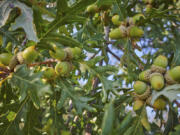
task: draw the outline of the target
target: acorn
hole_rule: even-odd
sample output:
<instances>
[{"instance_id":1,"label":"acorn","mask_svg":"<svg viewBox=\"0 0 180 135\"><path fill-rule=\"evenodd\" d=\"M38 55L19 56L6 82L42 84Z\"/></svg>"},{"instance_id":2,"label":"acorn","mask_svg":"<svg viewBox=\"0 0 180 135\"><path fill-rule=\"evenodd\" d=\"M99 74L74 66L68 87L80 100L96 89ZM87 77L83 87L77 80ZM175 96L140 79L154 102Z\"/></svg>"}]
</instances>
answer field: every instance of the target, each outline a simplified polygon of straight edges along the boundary
<instances>
[{"instance_id":1,"label":"acorn","mask_svg":"<svg viewBox=\"0 0 180 135\"><path fill-rule=\"evenodd\" d=\"M149 68L148 70L143 71L139 74L139 78L142 82L143 81L149 82L151 71Z\"/></svg>"},{"instance_id":2,"label":"acorn","mask_svg":"<svg viewBox=\"0 0 180 135\"><path fill-rule=\"evenodd\" d=\"M78 59L80 56L82 52L82 49L78 47L74 47L73 49L72 47L72 52L73 58Z\"/></svg>"},{"instance_id":3,"label":"acorn","mask_svg":"<svg viewBox=\"0 0 180 135\"><path fill-rule=\"evenodd\" d=\"M72 67L71 63L65 61L63 62L58 62L55 67L55 71L57 75L65 77L63 76L65 76L69 75L70 71L71 73Z\"/></svg>"},{"instance_id":4,"label":"acorn","mask_svg":"<svg viewBox=\"0 0 180 135\"><path fill-rule=\"evenodd\" d=\"M136 81L134 84L134 86L135 96L139 98L140 99L146 99L150 94L151 93L150 88L147 84L141 81Z\"/></svg>"},{"instance_id":5,"label":"acorn","mask_svg":"<svg viewBox=\"0 0 180 135\"><path fill-rule=\"evenodd\" d=\"M168 70L165 75L165 79L167 84L172 85L173 84L177 84L178 82L173 79L170 74Z\"/></svg>"},{"instance_id":6,"label":"acorn","mask_svg":"<svg viewBox=\"0 0 180 135\"><path fill-rule=\"evenodd\" d=\"M144 93L146 91L147 87L146 83L145 83L141 81L137 81L134 83L134 87L133 85L135 93L140 95Z\"/></svg>"},{"instance_id":7,"label":"acorn","mask_svg":"<svg viewBox=\"0 0 180 135\"><path fill-rule=\"evenodd\" d=\"M146 99L151 95L151 91L150 86L147 86L147 87L146 91L142 94L133 93L135 94L133 95L137 98L141 99L142 100Z\"/></svg>"},{"instance_id":8,"label":"acorn","mask_svg":"<svg viewBox=\"0 0 180 135\"><path fill-rule=\"evenodd\" d=\"M38 56L38 52L35 50L35 46L31 46L27 48L22 52L22 56L25 62L25 63L29 64L36 60Z\"/></svg>"},{"instance_id":9,"label":"acorn","mask_svg":"<svg viewBox=\"0 0 180 135\"><path fill-rule=\"evenodd\" d=\"M144 102L142 100L138 99L137 98L134 102L133 109L135 111L139 110L144 104Z\"/></svg>"},{"instance_id":10,"label":"acorn","mask_svg":"<svg viewBox=\"0 0 180 135\"><path fill-rule=\"evenodd\" d=\"M164 78L162 74L158 73L154 73L150 75L150 81L152 88L158 91L162 89L164 86Z\"/></svg>"},{"instance_id":11,"label":"acorn","mask_svg":"<svg viewBox=\"0 0 180 135\"><path fill-rule=\"evenodd\" d=\"M8 53L4 53L0 54L0 63L6 66L8 66L10 62L12 57L13 57L12 54Z\"/></svg>"},{"instance_id":12,"label":"acorn","mask_svg":"<svg viewBox=\"0 0 180 135\"><path fill-rule=\"evenodd\" d=\"M98 6L95 4L91 4L93 5L89 5L86 10L88 13L96 13L98 10Z\"/></svg>"},{"instance_id":13,"label":"acorn","mask_svg":"<svg viewBox=\"0 0 180 135\"><path fill-rule=\"evenodd\" d=\"M130 26L128 29L128 33L129 37L134 38L139 38L143 36L144 32L142 29L136 26Z\"/></svg>"},{"instance_id":14,"label":"acorn","mask_svg":"<svg viewBox=\"0 0 180 135\"><path fill-rule=\"evenodd\" d=\"M73 48L68 47L63 50L67 53L67 55L66 59L69 60L74 59L78 59L80 56L82 52L82 49L77 47Z\"/></svg>"},{"instance_id":15,"label":"acorn","mask_svg":"<svg viewBox=\"0 0 180 135\"><path fill-rule=\"evenodd\" d=\"M62 61L60 60L65 60L67 56L67 54L64 50L60 48L55 45L53 45L54 51L54 52L50 50L49 53L52 58L56 59Z\"/></svg>"},{"instance_id":16,"label":"acorn","mask_svg":"<svg viewBox=\"0 0 180 135\"><path fill-rule=\"evenodd\" d=\"M153 106L155 109L164 110L166 106L166 102L164 98L160 97L157 99L156 99L153 105Z\"/></svg>"},{"instance_id":17,"label":"acorn","mask_svg":"<svg viewBox=\"0 0 180 135\"><path fill-rule=\"evenodd\" d=\"M169 72L168 72L172 79L179 82L180 80L180 66L177 66L169 70Z\"/></svg>"},{"instance_id":18,"label":"acorn","mask_svg":"<svg viewBox=\"0 0 180 135\"><path fill-rule=\"evenodd\" d=\"M50 67L43 67L42 72L43 70L43 78L45 78L49 80L51 80L55 78L56 74L54 68Z\"/></svg>"},{"instance_id":19,"label":"acorn","mask_svg":"<svg viewBox=\"0 0 180 135\"><path fill-rule=\"evenodd\" d=\"M110 33L109 32L109 37L112 39L120 39L125 37L126 35L126 28L124 26L120 26L119 28L112 29Z\"/></svg>"},{"instance_id":20,"label":"acorn","mask_svg":"<svg viewBox=\"0 0 180 135\"><path fill-rule=\"evenodd\" d=\"M112 18L112 22L113 24L118 26L121 25L121 21L119 19L119 15L114 15Z\"/></svg>"},{"instance_id":21,"label":"acorn","mask_svg":"<svg viewBox=\"0 0 180 135\"><path fill-rule=\"evenodd\" d=\"M167 65L168 65L168 60L166 56L160 55L157 57L156 57L154 61L152 66L151 67L151 72L165 73Z\"/></svg>"}]
</instances>

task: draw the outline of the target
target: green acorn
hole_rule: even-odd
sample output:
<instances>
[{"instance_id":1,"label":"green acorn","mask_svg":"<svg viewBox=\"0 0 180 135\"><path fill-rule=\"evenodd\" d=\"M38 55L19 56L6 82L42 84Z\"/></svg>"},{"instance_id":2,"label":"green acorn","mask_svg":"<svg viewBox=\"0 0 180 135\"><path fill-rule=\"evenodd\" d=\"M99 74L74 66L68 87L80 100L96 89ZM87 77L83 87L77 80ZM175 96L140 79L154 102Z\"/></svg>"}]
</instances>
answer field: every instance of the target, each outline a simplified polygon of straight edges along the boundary
<instances>
[{"instance_id":1,"label":"green acorn","mask_svg":"<svg viewBox=\"0 0 180 135\"><path fill-rule=\"evenodd\" d=\"M152 72L165 73L167 65L168 65L168 61L167 57L166 57L162 55L158 55L160 56L156 57L154 61L152 67L151 65L151 70Z\"/></svg>"},{"instance_id":2,"label":"green acorn","mask_svg":"<svg viewBox=\"0 0 180 135\"><path fill-rule=\"evenodd\" d=\"M180 66L177 66L169 70L169 74L172 78L174 80L179 82L180 80Z\"/></svg>"},{"instance_id":3,"label":"green acorn","mask_svg":"<svg viewBox=\"0 0 180 135\"><path fill-rule=\"evenodd\" d=\"M152 88L158 91L162 89L164 86L164 78L162 74L158 73L154 73L150 75L150 81Z\"/></svg>"},{"instance_id":4,"label":"green acorn","mask_svg":"<svg viewBox=\"0 0 180 135\"><path fill-rule=\"evenodd\" d=\"M139 38L143 36L144 35L144 31L140 28L136 26L130 26L128 29L128 35L132 38Z\"/></svg>"},{"instance_id":5,"label":"green acorn","mask_svg":"<svg viewBox=\"0 0 180 135\"><path fill-rule=\"evenodd\" d=\"M151 70L149 69L144 71L143 71L139 74L139 78L141 81L145 81L148 82L150 78Z\"/></svg>"},{"instance_id":6,"label":"green acorn","mask_svg":"<svg viewBox=\"0 0 180 135\"><path fill-rule=\"evenodd\" d=\"M170 74L168 70L165 75L165 79L167 84L172 85L173 84L177 84L178 82L173 79Z\"/></svg>"},{"instance_id":7,"label":"green acorn","mask_svg":"<svg viewBox=\"0 0 180 135\"><path fill-rule=\"evenodd\" d=\"M36 60L38 56L38 52L35 50L35 46L31 46L27 48L22 52L22 56L25 62L25 63L29 64Z\"/></svg>"},{"instance_id":8,"label":"green acorn","mask_svg":"<svg viewBox=\"0 0 180 135\"><path fill-rule=\"evenodd\" d=\"M154 108L160 110L164 110L166 106L166 102L164 98L160 97L157 99L156 99L153 105Z\"/></svg>"},{"instance_id":9,"label":"green acorn","mask_svg":"<svg viewBox=\"0 0 180 135\"><path fill-rule=\"evenodd\" d=\"M0 63L6 66L8 66L10 62L12 57L13 57L12 54L8 53L4 53L0 54Z\"/></svg>"},{"instance_id":10,"label":"green acorn","mask_svg":"<svg viewBox=\"0 0 180 135\"><path fill-rule=\"evenodd\" d=\"M68 48L70 47L64 49L64 50L67 54L67 55L66 59L69 60L74 59L78 59L80 56L82 52L82 49L77 47L73 48Z\"/></svg>"},{"instance_id":11,"label":"green acorn","mask_svg":"<svg viewBox=\"0 0 180 135\"><path fill-rule=\"evenodd\" d=\"M147 87L146 91L142 94L140 94L134 93L134 96L139 99L144 100L148 98L151 94L151 91L150 86L147 86Z\"/></svg>"},{"instance_id":12,"label":"green acorn","mask_svg":"<svg viewBox=\"0 0 180 135\"><path fill-rule=\"evenodd\" d=\"M63 61L65 62L58 62L55 67L55 71L57 75L65 77L63 76L65 76L69 75L70 71L71 73L72 67L71 63L67 62Z\"/></svg>"},{"instance_id":13,"label":"green acorn","mask_svg":"<svg viewBox=\"0 0 180 135\"><path fill-rule=\"evenodd\" d=\"M73 58L78 59L80 56L82 52L82 49L77 47L73 48L72 47L72 52Z\"/></svg>"},{"instance_id":14,"label":"green acorn","mask_svg":"<svg viewBox=\"0 0 180 135\"><path fill-rule=\"evenodd\" d=\"M147 87L146 83L145 83L141 81L136 81L134 84L134 89L135 93L141 95L142 94L146 91Z\"/></svg>"},{"instance_id":15,"label":"green acorn","mask_svg":"<svg viewBox=\"0 0 180 135\"><path fill-rule=\"evenodd\" d=\"M59 48L55 45L53 45L54 51L54 52L50 50L49 53L52 58L56 59L62 61L60 60L65 60L67 56L67 54L63 49Z\"/></svg>"},{"instance_id":16,"label":"green acorn","mask_svg":"<svg viewBox=\"0 0 180 135\"><path fill-rule=\"evenodd\" d=\"M144 99L146 99L150 94L151 93L150 88L147 84L141 81L136 81L134 84L135 97L136 97L143 100Z\"/></svg>"},{"instance_id":17,"label":"green acorn","mask_svg":"<svg viewBox=\"0 0 180 135\"><path fill-rule=\"evenodd\" d=\"M43 70L43 78L50 79L48 80L53 79L54 79L56 75L54 68L50 67L43 67L42 72Z\"/></svg>"},{"instance_id":18,"label":"green acorn","mask_svg":"<svg viewBox=\"0 0 180 135\"><path fill-rule=\"evenodd\" d=\"M89 5L86 10L88 13L96 13L98 10L98 8L96 4L91 4L93 5Z\"/></svg>"},{"instance_id":19,"label":"green acorn","mask_svg":"<svg viewBox=\"0 0 180 135\"><path fill-rule=\"evenodd\" d=\"M168 60L166 56L160 55L157 57L156 57L153 63L154 65L159 66L163 68L166 68L168 64Z\"/></svg>"},{"instance_id":20,"label":"green acorn","mask_svg":"<svg viewBox=\"0 0 180 135\"><path fill-rule=\"evenodd\" d=\"M119 19L119 15L114 15L112 18L112 20L113 24L118 26L121 25L121 21Z\"/></svg>"},{"instance_id":21,"label":"green acorn","mask_svg":"<svg viewBox=\"0 0 180 135\"><path fill-rule=\"evenodd\" d=\"M109 37L112 39L120 39L125 37L126 35L126 28L124 26L120 26L119 28L112 29L110 33L109 32Z\"/></svg>"},{"instance_id":22,"label":"green acorn","mask_svg":"<svg viewBox=\"0 0 180 135\"><path fill-rule=\"evenodd\" d=\"M134 101L133 110L135 111L139 110L144 104L144 101L140 100L141 99L137 99Z\"/></svg>"}]
</instances>

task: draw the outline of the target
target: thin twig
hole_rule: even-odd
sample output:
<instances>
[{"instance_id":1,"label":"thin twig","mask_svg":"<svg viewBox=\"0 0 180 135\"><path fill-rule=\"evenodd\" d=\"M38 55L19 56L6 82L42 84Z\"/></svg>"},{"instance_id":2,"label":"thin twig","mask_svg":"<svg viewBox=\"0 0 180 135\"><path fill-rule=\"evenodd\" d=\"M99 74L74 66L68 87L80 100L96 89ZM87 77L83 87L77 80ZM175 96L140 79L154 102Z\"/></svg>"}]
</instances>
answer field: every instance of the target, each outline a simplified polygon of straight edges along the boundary
<instances>
[{"instance_id":1,"label":"thin twig","mask_svg":"<svg viewBox=\"0 0 180 135\"><path fill-rule=\"evenodd\" d=\"M107 47L107 51L112 55L118 60L120 61L120 58L115 54L108 48Z\"/></svg>"},{"instance_id":2,"label":"thin twig","mask_svg":"<svg viewBox=\"0 0 180 135\"><path fill-rule=\"evenodd\" d=\"M48 60L41 62L30 64L27 66L31 67L45 64L46 65L54 63L58 62L56 61L58 60L51 59L49 60Z\"/></svg>"}]
</instances>

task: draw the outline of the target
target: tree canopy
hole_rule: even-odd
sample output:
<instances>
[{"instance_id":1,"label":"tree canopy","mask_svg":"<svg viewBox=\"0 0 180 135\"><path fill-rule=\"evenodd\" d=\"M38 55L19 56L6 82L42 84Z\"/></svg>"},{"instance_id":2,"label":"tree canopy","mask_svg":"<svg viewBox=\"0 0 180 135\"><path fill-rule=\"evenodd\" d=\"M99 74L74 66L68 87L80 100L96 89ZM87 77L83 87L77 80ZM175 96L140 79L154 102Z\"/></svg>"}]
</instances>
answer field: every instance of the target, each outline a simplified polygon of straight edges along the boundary
<instances>
[{"instance_id":1,"label":"tree canopy","mask_svg":"<svg viewBox=\"0 0 180 135\"><path fill-rule=\"evenodd\" d=\"M180 135L179 115L180 101L180 10L180 0L2 0L0 3L0 134L3 135Z\"/></svg>"}]
</instances>

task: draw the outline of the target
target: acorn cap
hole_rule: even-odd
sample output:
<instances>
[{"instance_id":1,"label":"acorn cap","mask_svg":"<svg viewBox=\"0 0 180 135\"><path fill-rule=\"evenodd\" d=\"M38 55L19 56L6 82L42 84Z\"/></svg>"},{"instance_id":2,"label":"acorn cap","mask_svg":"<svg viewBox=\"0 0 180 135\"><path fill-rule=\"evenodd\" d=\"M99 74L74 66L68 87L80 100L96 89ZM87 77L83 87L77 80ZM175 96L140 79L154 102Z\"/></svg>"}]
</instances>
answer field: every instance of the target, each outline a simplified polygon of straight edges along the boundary
<instances>
[{"instance_id":1,"label":"acorn cap","mask_svg":"<svg viewBox=\"0 0 180 135\"><path fill-rule=\"evenodd\" d=\"M68 47L63 50L66 52L67 56L66 55L66 60L70 60L74 58L72 57L74 57L72 52L72 48Z\"/></svg>"},{"instance_id":2,"label":"acorn cap","mask_svg":"<svg viewBox=\"0 0 180 135\"><path fill-rule=\"evenodd\" d=\"M179 82L175 81L170 75L168 70L165 75L165 79L167 84L172 85L173 84L177 84Z\"/></svg>"},{"instance_id":3,"label":"acorn cap","mask_svg":"<svg viewBox=\"0 0 180 135\"><path fill-rule=\"evenodd\" d=\"M19 62L17 58L17 55L14 55L11 60L9 64L10 71L11 70L13 70L16 66L17 64L18 66Z\"/></svg>"},{"instance_id":4,"label":"acorn cap","mask_svg":"<svg viewBox=\"0 0 180 135\"><path fill-rule=\"evenodd\" d=\"M143 81L149 82L151 71L149 68L148 70L142 71L139 75L139 79Z\"/></svg>"},{"instance_id":5,"label":"acorn cap","mask_svg":"<svg viewBox=\"0 0 180 135\"><path fill-rule=\"evenodd\" d=\"M151 71L152 73L157 72L158 73L162 73L162 74L166 72L166 69L162 67L154 65L151 66Z\"/></svg>"},{"instance_id":6,"label":"acorn cap","mask_svg":"<svg viewBox=\"0 0 180 135\"><path fill-rule=\"evenodd\" d=\"M134 92L133 95L134 93L135 98L138 98L142 100L147 99L151 93L151 91L150 86L147 86L147 88L145 92L143 94L139 95Z\"/></svg>"},{"instance_id":7,"label":"acorn cap","mask_svg":"<svg viewBox=\"0 0 180 135\"><path fill-rule=\"evenodd\" d=\"M144 35L144 31L140 28L136 26L129 26L127 30L127 35L132 38L139 38L143 36Z\"/></svg>"},{"instance_id":8,"label":"acorn cap","mask_svg":"<svg viewBox=\"0 0 180 135\"><path fill-rule=\"evenodd\" d=\"M22 55L22 52L18 52L20 53L17 53L17 59L20 64L24 64L25 63L24 59Z\"/></svg>"}]
</instances>

